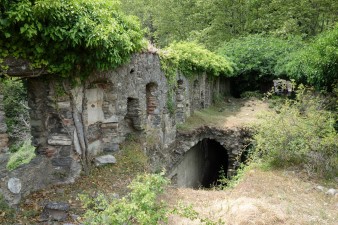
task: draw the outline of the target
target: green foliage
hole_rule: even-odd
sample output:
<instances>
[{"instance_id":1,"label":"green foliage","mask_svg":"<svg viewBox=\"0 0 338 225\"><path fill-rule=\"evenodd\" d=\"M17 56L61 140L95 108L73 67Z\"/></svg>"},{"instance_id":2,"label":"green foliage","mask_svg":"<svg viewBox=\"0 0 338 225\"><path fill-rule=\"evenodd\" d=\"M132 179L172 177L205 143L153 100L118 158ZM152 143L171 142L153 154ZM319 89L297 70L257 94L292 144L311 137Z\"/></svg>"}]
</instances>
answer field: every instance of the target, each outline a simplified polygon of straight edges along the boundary
<instances>
[{"instance_id":1,"label":"green foliage","mask_svg":"<svg viewBox=\"0 0 338 225\"><path fill-rule=\"evenodd\" d=\"M325 100L320 95L313 93L307 89L300 87L296 100L286 100L284 104L279 107L277 111L268 112L263 116L262 121L257 127L257 133L254 137L258 153L262 154L264 160L265 160L273 166L283 167L286 166L303 166L310 173L315 173L319 176L334 177L338 175L338 135L334 128L335 121L332 113L325 110Z\"/></svg>"},{"instance_id":2,"label":"green foliage","mask_svg":"<svg viewBox=\"0 0 338 225\"><path fill-rule=\"evenodd\" d=\"M161 67L165 74L166 75L169 86L167 105L167 107L170 113L173 114L175 109L174 106L174 90L176 86L177 78L177 74L181 72L188 77L192 77L204 72L211 76L217 76L222 75L227 76L231 76L233 71L232 64L230 61L204 48L204 47L193 42L180 42L178 43L173 43L168 47L160 51L159 53L161 60Z\"/></svg>"},{"instance_id":3,"label":"green foliage","mask_svg":"<svg viewBox=\"0 0 338 225\"><path fill-rule=\"evenodd\" d=\"M205 72L210 75L216 76L223 75L227 76L231 76L233 72L232 63L227 59L208 50L202 46L194 42L180 42L176 43L173 43L163 50L161 55L161 59L165 61L166 64L168 60L172 62L167 64L175 68L180 71L187 76L191 76L197 73L201 72Z\"/></svg>"},{"instance_id":4,"label":"green foliage","mask_svg":"<svg viewBox=\"0 0 338 225\"><path fill-rule=\"evenodd\" d=\"M196 43L190 42L180 42L178 43L174 43L160 52L161 62L161 66L165 73L169 83L174 85L176 82L176 76L178 72L182 72L186 76L190 77L199 73L205 72L209 75L216 76L223 75L227 76L231 76L233 71L232 64L230 61L216 54L211 52L200 45Z\"/></svg>"},{"instance_id":5,"label":"green foliage","mask_svg":"<svg viewBox=\"0 0 338 225\"><path fill-rule=\"evenodd\" d=\"M71 0L67 1L61 0L18 0L14 1L2 1L0 11L0 59L8 56L12 56L26 59L32 62L32 67L45 67L49 72L61 75L65 77L79 74L82 76L86 75L94 70L105 70L112 69L127 61L132 53L139 50L144 46L143 37L143 33L136 19L129 16L125 16L119 9L119 2L114 0L110 1L98 0Z\"/></svg>"},{"instance_id":6,"label":"green foliage","mask_svg":"<svg viewBox=\"0 0 338 225\"><path fill-rule=\"evenodd\" d=\"M335 28L324 33L320 35L312 42L306 47L295 53L291 55L288 63L286 63L283 69L292 77L299 81L305 81L319 88L331 88L331 85L338 81L338 23Z\"/></svg>"},{"instance_id":7,"label":"green foliage","mask_svg":"<svg viewBox=\"0 0 338 225\"><path fill-rule=\"evenodd\" d=\"M297 1L291 0L256 0L252 1L240 0L186 0L182 1L172 0L123 0L122 5L125 12L139 17L143 23L143 26L148 28L150 39L162 48L174 41L189 41L193 40L202 43L210 49L217 49L223 42L236 38L250 34L272 34L281 37L300 36L304 39L315 36L327 29L332 28L338 19L337 15L338 5L336 1L328 0L301 0Z\"/></svg>"},{"instance_id":8,"label":"green foliage","mask_svg":"<svg viewBox=\"0 0 338 225\"><path fill-rule=\"evenodd\" d=\"M17 80L1 79L0 77L0 92L4 97L3 102L4 110L6 117L7 132L11 138L12 142L19 144L24 140L30 137L29 115L27 103L26 89L24 84L22 80Z\"/></svg>"},{"instance_id":9,"label":"green foliage","mask_svg":"<svg viewBox=\"0 0 338 225\"><path fill-rule=\"evenodd\" d=\"M242 92L259 90L266 91L264 84L271 85L273 79L280 77L286 77L286 74L282 73L280 67L285 64L285 60L290 53L298 50L302 45L300 38L287 39L283 39L271 36L255 35L250 35L245 37L234 39L226 43L219 49L219 53L227 57L235 63L234 75L236 77L233 81L233 85L236 87L234 95L239 97Z\"/></svg>"},{"instance_id":10,"label":"green foliage","mask_svg":"<svg viewBox=\"0 0 338 225\"><path fill-rule=\"evenodd\" d=\"M9 170L13 170L20 166L21 165L29 163L36 155L35 154L35 147L31 145L31 142L29 141L24 141L22 145L15 153L11 154L10 158L7 164L7 169Z\"/></svg>"},{"instance_id":11,"label":"green foliage","mask_svg":"<svg viewBox=\"0 0 338 225\"><path fill-rule=\"evenodd\" d=\"M284 59L287 55L299 49L302 45L301 40L296 38L290 39L283 39L275 37L270 36L256 35L251 35L237 39L233 39L230 41L225 43L219 50L220 54L224 55L230 58L236 65L235 70L235 75L240 76L249 76L252 74L258 74L257 80L258 79L268 75L270 78L276 78L280 74L276 71L279 61Z\"/></svg>"},{"instance_id":12,"label":"green foliage","mask_svg":"<svg viewBox=\"0 0 338 225\"><path fill-rule=\"evenodd\" d=\"M111 202L101 194L96 200L82 195L80 197L85 204L87 211L84 216L86 220L85 224L134 224L155 225L161 222L167 222L167 213L166 208L162 202L158 202L158 195L164 192L164 187L170 182L162 176L164 174L147 174L138 176L129 186L131 192L121 199L111 199Z\"/></svg>"}]
</instances>

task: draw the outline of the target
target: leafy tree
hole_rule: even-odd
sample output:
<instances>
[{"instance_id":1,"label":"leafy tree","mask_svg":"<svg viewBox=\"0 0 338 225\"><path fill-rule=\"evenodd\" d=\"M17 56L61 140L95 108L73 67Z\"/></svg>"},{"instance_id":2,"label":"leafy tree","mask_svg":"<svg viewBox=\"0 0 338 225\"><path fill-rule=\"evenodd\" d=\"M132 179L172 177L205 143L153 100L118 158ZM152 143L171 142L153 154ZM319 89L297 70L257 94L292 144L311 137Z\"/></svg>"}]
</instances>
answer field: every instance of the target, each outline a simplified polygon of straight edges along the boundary
<instances>
[{"instance_id":1,"label":"leafy tree","mask_svg":"<svg viewBox=\"0 0 338 225\"><path fill-rule=\"evenodd\" d=\"M8 56L12 56L27 59L32 62L34 67L46 67L49 72L68 76L71 74L87 74L94 70L105 70L114 68L129 59L130 54L141 49L143 45L143 33L138 23L134 18L124 15L119 9L119 2L114 0L110 1L98 0L17 0L13 1L1 1L0 12L0 59Z\"/></svg>"},{"instance_id":2,"label":"leafy tree","mask_svg":"<svg viewBox=\"0 0 338 225\"><path fill-rule=\"evenodd\" d=\"M232 93L236 95L245 91L251 91L259 89L262 83L269 83L274 79L279 77L282 78L287 76L287 74L282 73L280 67L289 54L301 48L302 44L300 38L284 39L270 36L256 35L251 35L225 42L223 46L219 49L219 53L224 56L230 58L235 64L234 76L238 77L234 81L236 85L238 93Z\"/></svg>"},{"instance_id":3,"label":"leafy tree","mask_svg":"<svg viewBox=\"0 0 338 225\"><path fill-rule=\"evenodd\" d=\"M209 49L217 49L225 41L250 34L271 34L283 37L298 35L303 37L304 39L315 36L325 30L332 28L338 19L338 5L337 1L327 0L301 0L297 1L289 0L209 0L205 1L197 0L137 0L133 1L129 0L124 0L121 5L126 5L125 10L127 12L141 17L141 21L148 21L143 25L148 27L151 34L157 44L162 47L167 45L174 41L194 40L204 44Z\"/></svg>"},{"instance_id":4,"label":"leafy tree","mask_svg":"<svg viewBox=\"0 0 338 225\"><path fill-rule=\"evenodd\" d=\"M296 52L289 57L290 59L283 68L287 74L295 79L305 81L312 85L316 86L318 88L325 88L332 89L332 84L337 83L338 77L338 23L337 26L333 29L325 32L317 37L307 46L299 51Z\"/></svg>"}]
</instances>

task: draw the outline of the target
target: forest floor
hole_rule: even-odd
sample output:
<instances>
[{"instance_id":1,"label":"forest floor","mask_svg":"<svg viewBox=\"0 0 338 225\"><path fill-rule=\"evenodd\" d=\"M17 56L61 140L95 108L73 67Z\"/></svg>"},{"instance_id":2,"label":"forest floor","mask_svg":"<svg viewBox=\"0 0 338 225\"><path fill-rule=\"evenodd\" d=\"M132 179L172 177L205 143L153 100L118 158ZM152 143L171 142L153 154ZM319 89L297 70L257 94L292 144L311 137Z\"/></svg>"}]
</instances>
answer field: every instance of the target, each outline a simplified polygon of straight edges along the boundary
<instances>
[{"instance_id":1,"label":"forest floor","mask_svg":"<svg viewBox=\"0 0 338 225\"><path fill-rule=\"evenodd\" d=\"M193 209L199 213L199 218L219 222L214 224L323 224L336 225L338 218L338 196L326 195L324 191L317 190L319 185L329 188L338 188L336 184L325 184L324 181L310 179L304 172L292 170L265 170L257 166L246 171L243 177L236 187L223 190L209 189L190 189L169 187L163 197L173 208L179 201L185 205L191 205ZM121 151L116 156L118 164L93 169L90 175L84 175L73 184L53 186L47 189L32 193L23 200L18 211L12 211L0 212L0 224L63 224L67 222L73 224L82 224L81 216L85 211L78 197L79 194L87 194L94 197L99 193L117 193L120 197L128 192L127 186L137 174L147 171L147 158L143 155L142 145L135 141L121 147ZM180 129L186 131L205 125L223 128L240 126L253 123L261 112L269 109L268 105L260 100L248 99L227 99L223 103L195 113ZM45 204L52 201L59 202L67 202L70 206L69 219L63 223L46 223L39 219ZM177 216L170 216L169 225L185 225L204 224L199 220L191 220Z\"/></svg>"}]
</instances>

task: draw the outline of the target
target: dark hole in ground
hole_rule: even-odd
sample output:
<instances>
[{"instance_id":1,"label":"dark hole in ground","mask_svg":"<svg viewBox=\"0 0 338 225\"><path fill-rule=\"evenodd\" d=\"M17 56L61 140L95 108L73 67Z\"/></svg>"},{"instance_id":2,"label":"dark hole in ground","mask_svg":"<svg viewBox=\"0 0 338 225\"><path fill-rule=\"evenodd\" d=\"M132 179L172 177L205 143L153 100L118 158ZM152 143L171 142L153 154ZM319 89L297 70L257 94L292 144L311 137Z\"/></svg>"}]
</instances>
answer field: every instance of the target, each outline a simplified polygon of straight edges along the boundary
<instances>
[{"instance_id":1,"label":"dark hole in ground","mask_svg":"<svg viewBox=\"0 0 338 225\"><path fill-rule=\"evenodd\" d=\"M228 155L226 149L218 142L212 139L204 139L193 147L185 154L184 158L181 163L177 167L177 185L180 187L187 187L194 188L203 187L208 188L212 186L217 184L217 180L219 179L220 171L223 169L226 177L228 170Z\"/></svg>"}]
</instances>

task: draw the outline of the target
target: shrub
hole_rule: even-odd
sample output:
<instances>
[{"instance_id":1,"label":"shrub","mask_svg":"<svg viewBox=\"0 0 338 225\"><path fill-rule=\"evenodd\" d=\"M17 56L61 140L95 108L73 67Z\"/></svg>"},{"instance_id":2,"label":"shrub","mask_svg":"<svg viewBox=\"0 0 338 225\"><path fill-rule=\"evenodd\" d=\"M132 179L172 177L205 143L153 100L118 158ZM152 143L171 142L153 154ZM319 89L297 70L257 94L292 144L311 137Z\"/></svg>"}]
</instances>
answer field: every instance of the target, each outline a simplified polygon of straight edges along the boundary
<instances>
[{"instance_id":1,"label":"shrub","mask_svg":"<svg viewBox=\"0 0 338 225\"><path fill-rule=\"evenodd\" d=\"M31 145L31 142L29 141L25 141L21 146L15 153L11 154L10 158L7 164L7 169L9 170L13 170L20 166L21 165L29 163L35 156L35 147Z\"/></svg>"},{"instance_id":2,"label":"shrub","mask_svg":"<svg viewBox=\"0 0 338 225\"><path fill-rule=\"evenodd\" d=\"M301 87L297 92L295 100L286 100L277 110L265 113L257 129L257 133L254 137L256 144L256 148L265 160L273 166L281 167L288 166L302 166L310 173L314 172L319 176L324 176L328 178L333 177L338 175L338 135L334 128L335 121L332 112L325 110L325 99L321 96L305 88Z\"/></svg>"},{"instance_id":3,"label":"shrub","mask_svg":"<svg viewBox=\"0 0 338 225\"><path fill-rule=\"evenodd\" d=\"M81 195L80 198L84 204L87 210L84 216L85 220L85 224L144 224L155 225L159 223L160 221L165 222L167 221L168 213L167 207L163 203L158 201L159 194L163 193L165 187L169 182L165 177L164 179L163 174L150 174L140 175L128 186L131 190L131 192L121 199L111 198L112 199L107 198L103 195L99 195L95 200L85 195Z\"/></svg>"},{"instance_id":4,"label":"shrub","mask_svg":"<svg viewBox=\"0 0 338 225\"><path fill-rule=\"evenodd\" d=\"M22 141L30 138L30 130L29 115L27 103L26 89L24 84L21 80L13 79L15 80L3 79L0 78L0 94L3 94L4 96L3 104L6 117L6 123L8 128L7 132L11 139L11 143L22 144Z\"/></svg>"}]
</instances>

